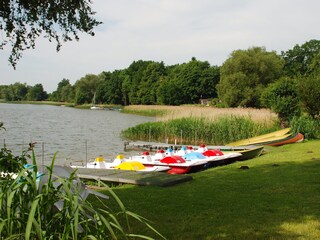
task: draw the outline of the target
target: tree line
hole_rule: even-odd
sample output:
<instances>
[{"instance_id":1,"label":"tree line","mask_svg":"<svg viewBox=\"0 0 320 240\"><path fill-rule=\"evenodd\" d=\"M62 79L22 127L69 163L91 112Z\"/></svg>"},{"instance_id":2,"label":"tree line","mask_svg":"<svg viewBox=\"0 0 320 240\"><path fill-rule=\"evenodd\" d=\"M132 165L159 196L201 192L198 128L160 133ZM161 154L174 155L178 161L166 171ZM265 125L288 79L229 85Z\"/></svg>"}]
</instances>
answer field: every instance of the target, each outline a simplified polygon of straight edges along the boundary
<instances>
[{"instance_id":1,"label":"tree line","mask_svg":"<svg viewBox=\"0 0 320 240\"><path fill-rule=\"evenodd\" d=\"M280 55L273 51L268 51L263 47L254 47L244 50L235 50L221 66L212 66L206 61L200 61L193 57L190 62L168 66L161 62L139 60L132 62L128 68L111 72L103 72L97 75L89 74L81 78L72 85L68 79L63 79L59 82L56 90L50 94L45 93L41 84L37 84L33 87L18 83L7 86L0 86L1 98L9 101L32 100L46 100L61 102L70 102L76 104L90 104L94 96L96 104L117 104L121 105L144 104L148 105L155 104L174 105L199 103L199 99L211 99L212 104L221 107L253 107L257 108L266 107L270 108L279 114L280 118L284 119L307 111L314 118L319 116L320 106L318 99L320 95L320 79L319 75L320 53L320 40L311 40L286 51L282 51Z\"/></svg>"}]
</instances>

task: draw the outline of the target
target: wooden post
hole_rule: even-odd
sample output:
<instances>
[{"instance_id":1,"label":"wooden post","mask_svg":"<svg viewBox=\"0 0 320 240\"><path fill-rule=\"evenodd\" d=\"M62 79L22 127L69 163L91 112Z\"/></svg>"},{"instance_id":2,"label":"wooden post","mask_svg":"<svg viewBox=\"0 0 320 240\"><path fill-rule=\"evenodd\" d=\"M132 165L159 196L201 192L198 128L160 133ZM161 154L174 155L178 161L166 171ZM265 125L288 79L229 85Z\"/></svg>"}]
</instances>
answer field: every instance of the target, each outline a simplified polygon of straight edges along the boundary
<instances>
[{"instance_id":1,"label":"wooden post","mask_svg":"<svg viewBox=\"0 0 320 240\"><path fill-rule=\"evenodd\" d=\"M87 140L85 140L85 147L86 161L86 167L88 162L88 158L87 145Z\"/></svg>"},{"instance_id":2,"label":"wooden post","mask_svg":"<svg viewBox=\"0 0 320 240\"><path fill-rule=\"evenodd\" d=\"M44 170L44 142L42 142L42 173Z\"/></svg>"}]
</instances>

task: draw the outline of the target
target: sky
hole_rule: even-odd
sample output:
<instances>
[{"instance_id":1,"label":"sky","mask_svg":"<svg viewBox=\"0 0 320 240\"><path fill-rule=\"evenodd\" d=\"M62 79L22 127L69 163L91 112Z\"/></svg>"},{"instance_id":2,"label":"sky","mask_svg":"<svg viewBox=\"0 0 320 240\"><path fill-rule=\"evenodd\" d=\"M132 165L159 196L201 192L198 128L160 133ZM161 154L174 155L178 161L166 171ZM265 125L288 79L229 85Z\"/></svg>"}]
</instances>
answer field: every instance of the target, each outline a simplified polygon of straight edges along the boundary
<instances>
[{"instance_id":1,"label":"sky","mask_svg":"<svg viewBox=\"0 0 320 240\"><path fill-rule=\"evenodd\" d=\"M142 60L163 61L165 65L181 64L190 61L192 57L202 61L207 61L212 65L221 66L234 50L242 49L244 50L254 46L265 47L267 51L275 51L279 53L293 48L296 44L300 45L312 39L320 40L320 17L319 13L320 5L320 0L116 0L94 0L92 8L97 12L95 17L104 23L95 28L95 37L80 33L80 41L65 42L60 51L56 53L56 45L44 38L39 38L36 43L36 49L25 50L14 71L8 60L9 48L0 51L0 85L9 85L16 82L25 83L31 86L40 83L49 94L56 89L59 82L63 79L69 79L71 84L88 74L99 74L104 71L112 71L127 68L133 61Z\"/></svg>"}]
</instances>

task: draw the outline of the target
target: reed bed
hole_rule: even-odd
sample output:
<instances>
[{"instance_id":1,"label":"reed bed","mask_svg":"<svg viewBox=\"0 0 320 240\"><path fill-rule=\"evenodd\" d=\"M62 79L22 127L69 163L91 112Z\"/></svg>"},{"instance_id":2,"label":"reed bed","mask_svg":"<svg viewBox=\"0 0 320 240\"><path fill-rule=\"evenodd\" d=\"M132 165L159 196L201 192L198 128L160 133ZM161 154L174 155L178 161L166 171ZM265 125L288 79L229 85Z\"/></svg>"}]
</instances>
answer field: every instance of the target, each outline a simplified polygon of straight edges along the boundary
<instances>
[{"instance_id":1,"label":"reed bed","mask_svg":"<svg viewBox=\"0 0 320 240\"><path fill-rule=\"evenodd\" d=\"M248 117L253 121L258 123L262 123L271 126L278 120L277 114L268 109L242 108L219 108L204 106L193 106L189 105L177 106L150 105L132 105L130 106L125 106L124 110L131 113L143 114L144 112L149 115L151 115L150 112L155 114L152 116L156 116L158 121L165 121L174 119L185 118L205 118L209 121L213 121L224 116L229 117L233 116L242 117Z\"/></svg>"},{"instance_id":2,"label":"reed bed","mask_svg":"<svg viewBox=\"0 0 320 240\"><path fill-rule=\"evenodd\" d=\"M271 111L267 109L239 108L219 108L199 106L161 106L134 105L125 107L125 111L139 114L148 113L149 117L151 112L156 113L152 116L157 116L157 121L155 122L141 124L127 129L122 132L122 137L132 140L137 140L153 142L161 142L185 144L193 144L197 145L201 143L220 145L246 138L273 131L278 129L277 115Z\"/></svg>"},{"instance_id":3,"label":"reed bed","mask_svg":"<svg viewBox=\"0 0 320 240\"><path fill-rule=\"evenodd\" d=\"M137 140L153 142L165 142L175 144L191 144L198 145L202 143L217 145L222 145L234 141L273 131L277 129L277 125L267 125L263 123L255 122L248 117L236 116L230 115L232 116L224 116L217 118L213 121L203 117L195 117L181 118L164 121L152 122L140 124L122 131L122 137L133 140Z\"/></svg>"}]
</instances>

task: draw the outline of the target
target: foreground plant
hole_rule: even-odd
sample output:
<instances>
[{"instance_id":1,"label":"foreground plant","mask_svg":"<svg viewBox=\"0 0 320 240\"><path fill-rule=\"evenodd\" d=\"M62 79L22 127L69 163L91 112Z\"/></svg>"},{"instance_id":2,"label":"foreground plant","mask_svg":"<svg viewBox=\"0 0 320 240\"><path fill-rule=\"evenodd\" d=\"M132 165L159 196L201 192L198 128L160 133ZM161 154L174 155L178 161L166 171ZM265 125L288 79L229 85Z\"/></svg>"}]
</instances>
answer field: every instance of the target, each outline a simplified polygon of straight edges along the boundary
<instances>
[{"instance_id":1,"label":"foreground plant","mask_svg":"<svg viewBox=\"0 0 320 240\"><path fill-rule=\"evenodd\" d=\"M106 239L127 239L134 238L153 239L149 237L133 233L130 228L129 224L130 220L134 219L144 223L146 227L150 229L160 238L165 238L148 224L147 220L127 210L109 187L108 192L119 204L121 211L117 213L113 213L107 206L107 201L102 200L95 195L103 195L98 193L94 195L98 200L100 204L99 208L95 208L87 199L88 194L74 171L66 177L58 174L54 167L55 155L50 166L46 166L45 173L38 172L35 156L32 150L32 163L31 168L23 168L17 173L17 177L0 179L0 205L1 209L0 224L0 239ZM118 220L121 216L125 217L126 221L125 225L121 224Z\"/></svg>"}]
</instances>

